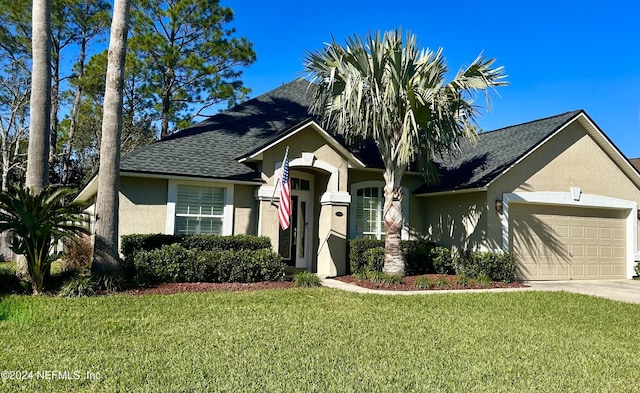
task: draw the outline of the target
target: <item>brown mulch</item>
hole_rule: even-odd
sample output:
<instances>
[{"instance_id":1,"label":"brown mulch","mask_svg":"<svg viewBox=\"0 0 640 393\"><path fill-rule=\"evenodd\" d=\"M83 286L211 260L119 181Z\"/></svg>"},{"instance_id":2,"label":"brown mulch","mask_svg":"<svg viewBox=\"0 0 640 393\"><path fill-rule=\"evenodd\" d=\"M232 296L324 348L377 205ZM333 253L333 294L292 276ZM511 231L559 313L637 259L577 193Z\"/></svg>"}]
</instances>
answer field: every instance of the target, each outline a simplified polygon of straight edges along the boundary
<instances>
[{"instance_id":1,"label":"brown mulch","mask_svg":"<svg viewBox=\"0 0 640 393\"><path fill-rule=\"evenodd\" d=\"M164 283L155 285L151 287L145 287L126 290L120 293L132 295L165 294L171 294L189 292L231 291L242 291L257 290L294 288L294 283L290 281L283 281L279 282L238 283Z\"/></svg>"},{"instance_id":2,"label":"brown mulch","mask_svg":"<svg viewBox=\"0 0 640 393\"><path fill-rule=\"evenodd\" d=\"M406 276L402 284L395 284L391 285L387 284L376 284L367 280L359 281L353 275L336 277L335 279L337 280L367 288L372 289L403 291L429 290L472 289L503 288L518 288L529 287L526 285L518 282L508 283L494 281L490 287L481 286L473 283L471 285L465 286L456 283L457 275L427 274L427 275L413 276ZM416 287L414 283L419 277L428 277L433 283L439 278L444 278L448 281L446 286L435 286L430 289L424 289Z\"/></svg>"}]
</instances>

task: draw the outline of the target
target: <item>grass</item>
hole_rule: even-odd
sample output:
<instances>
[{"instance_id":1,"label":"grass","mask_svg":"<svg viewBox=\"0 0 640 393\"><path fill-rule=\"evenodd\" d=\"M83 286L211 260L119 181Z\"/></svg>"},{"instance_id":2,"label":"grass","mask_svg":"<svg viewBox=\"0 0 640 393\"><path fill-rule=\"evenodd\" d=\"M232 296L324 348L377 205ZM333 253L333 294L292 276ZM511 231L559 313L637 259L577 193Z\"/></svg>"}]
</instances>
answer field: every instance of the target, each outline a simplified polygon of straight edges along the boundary
<instances>
[{"instance_id":1,"label":"grass","mask_svg":"<svg viewBox=\"0 0 640 393\"><path fill-rule=\"evenodd\" d=\"M286 392L521 391L640 391L636 376L640 357L637 323L640 318L640 306L566 293L536 292L453 294L418 296L361 295L322 288L229 293L223 292L139 296L109 296L73 299L46 297L10 296L0 300L0 369L35 371L40 370L79 371L80 380L0 380L0 391L51 392L85 391L114 392L216 391L225 392L250 391ZM98 381L85 379L86 372L100 373Z\"/></svg>"}]
</instances>

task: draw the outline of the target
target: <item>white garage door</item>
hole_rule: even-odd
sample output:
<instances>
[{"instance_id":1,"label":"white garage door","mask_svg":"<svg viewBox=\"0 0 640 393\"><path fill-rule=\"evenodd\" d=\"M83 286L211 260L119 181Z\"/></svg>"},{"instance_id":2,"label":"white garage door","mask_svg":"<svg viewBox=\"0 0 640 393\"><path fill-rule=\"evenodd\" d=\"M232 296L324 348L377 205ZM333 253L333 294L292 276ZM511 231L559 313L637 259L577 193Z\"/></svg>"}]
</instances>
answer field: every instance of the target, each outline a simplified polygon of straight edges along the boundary
<instances>
[{"instance_id":1,"label":"white garage door","mask_svg":"<svg viewBox=\"0 0 640 393\"><path fill-rule=\"evenodd\" d=\"M625 212L621 210L580 208L556 206L511 203L509 208L510 242L512 252L514 252L519 263L521 277L528 280L608 279L626 278L626 257Z\"/></svg>"}]
</instances>

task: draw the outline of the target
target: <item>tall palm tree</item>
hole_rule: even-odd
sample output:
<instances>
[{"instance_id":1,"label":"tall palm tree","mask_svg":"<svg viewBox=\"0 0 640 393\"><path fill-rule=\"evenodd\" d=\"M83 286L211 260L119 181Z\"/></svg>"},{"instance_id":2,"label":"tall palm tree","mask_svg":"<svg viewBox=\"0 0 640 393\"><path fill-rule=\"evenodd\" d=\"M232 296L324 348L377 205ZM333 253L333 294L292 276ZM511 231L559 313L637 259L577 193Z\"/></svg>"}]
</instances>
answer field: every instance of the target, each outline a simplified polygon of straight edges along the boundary
<instances>
[{"instance_id":1,"label":"tall palm tree","mask_svg":"<svg viewBox=\"0 0 640 393\"><path fill-rule=\"evenodd\" d=\"M476 117L479 112L473 101L476 93L483 92L487 98L491 88L507 84L503 67L492 67L495 60L479 56L467 67L459 71L450 82L444 81L448 70L441 48L435 52L418 47L415 35L408 33L404 41L401 29L368 35L363 39L357 36L348 37L343 47L334 40L316 52L308 52L305 57L305 70L316 87L311 111L321 115L325 125L342 134L351 142L361 139L372 139L376 144L385 167L383 176L385 181L383 217L386 231L384 272L405 275L405 264L401 251L401 234L403 225L401 180L410 163L417 163L430 180L436 168L432 160L435 155L457 151L461 138L476 139Z\"/></svg>"},{"instance_id":2,"label":"tall palm tree","mask_svg":"<svg viewBox=\"0 0 640 393\"><path fill-rule=\"evenodd\" d=\"M109 48L104 105L99 171L98 175L99 181L96 204L96 229L94 259L92 270L97 273L120 270L120 264L118 250L119 170L120 160L120 147L123 113L123 86L125 66L125 60L131 0L115 0L114 4Z\"/></svg>"},{"instance_id":3,"label":"tall palm tree","mask_svg":"<svg viewBox=\"0 0 640 393\"><path fill-rule=\"evenodd\" d=\"M32 85L30 105L30 124L27 162L26 183L27 188L32 188L37 192L42 191L48 183L48 168L51 98L51 0L34 0L32 7Z\"/></svg>"}]
</instances>

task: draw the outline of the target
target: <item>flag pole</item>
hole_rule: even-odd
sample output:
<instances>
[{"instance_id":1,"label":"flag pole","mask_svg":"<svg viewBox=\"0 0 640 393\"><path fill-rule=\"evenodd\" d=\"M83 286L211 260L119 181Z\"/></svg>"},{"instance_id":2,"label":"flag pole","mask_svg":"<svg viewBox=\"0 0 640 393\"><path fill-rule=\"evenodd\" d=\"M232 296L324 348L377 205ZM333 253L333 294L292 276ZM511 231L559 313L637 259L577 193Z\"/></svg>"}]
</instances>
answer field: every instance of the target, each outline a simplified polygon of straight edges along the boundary
<instances>
[{"instance_id":1,"label":"flag pole","mask_svg":"<svg viewBox=\"0 0 640 393\"><path fill-rule=\"evenodd\" d=\"M282 171L284 163L288 155L289 147L287 144L283 159L281 163L280 174L277 179L275 184L270 202L271 206L275 205L274 200L275 194L278 186L282 177Z\"/></svg>"}]
</instances>

